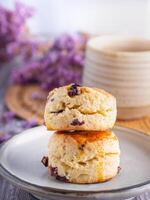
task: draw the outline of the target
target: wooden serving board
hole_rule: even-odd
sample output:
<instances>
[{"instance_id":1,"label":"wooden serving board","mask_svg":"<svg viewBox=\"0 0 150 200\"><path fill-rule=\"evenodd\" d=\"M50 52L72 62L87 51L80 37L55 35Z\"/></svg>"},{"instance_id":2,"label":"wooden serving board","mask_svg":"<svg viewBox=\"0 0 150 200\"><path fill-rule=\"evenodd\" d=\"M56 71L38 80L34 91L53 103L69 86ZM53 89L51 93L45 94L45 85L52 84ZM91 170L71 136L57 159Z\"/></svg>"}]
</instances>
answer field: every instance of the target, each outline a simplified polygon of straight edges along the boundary
<instances>
[{"instance_id":1,"label":"wooden serving board","mask_svg":"<svg viewBox=\"0 0 150 200\"><path fill-rule=\"evenodd\" d=\"M122 126L134 129L144 133L145 134L150 135L150 115L149 115L145 117L140 119L127 121L117 121L117 123L115 124Z\"/></svg>"},{"instance_id":2,"label":"wooden serving board","mask_svg":"<svg viewBox=\"0 0 150 200\"><path fill-rule=\"evenodd\" d=\"M28 120L35 119L37 120L39 124L43 124L44 120L43 119L44 109L46 101L46 98L48 94L47 92L41 90L39 86L34 84L33 84L25 86L15 85L14 85L8 88L8 89L5 96L5 102L8 108L12 111L16 113L16 115L24 119ZM135 129L147 134L150 135L150 115L140 119L127 121L117 121L116 124L119 125ZM44 97L45 98L39 99L33 99L33 92L39 93L40 95Z\"/></svg>"},{"instance_id":3,"label":"wooden serving board","mask_svg":"<svg viewBox=\"0 0 150 200\"><path fill-rule=\"evenodd\" d=\"M48 94L47 92L41 90L39 86L34 84L33 84L25 86L17 85L10 86L7 90L5 97L5 101L6 105L9 109L9 110L13 111L16 115L17 116L23 119L30 120L36 120L39 124L43 124L44 120L43 119L45 103L46 103L46 98ZM42 96L41 100L40 98L35 99L33 98L33 94L37 93Z\"/></svg>"}]
</instances>

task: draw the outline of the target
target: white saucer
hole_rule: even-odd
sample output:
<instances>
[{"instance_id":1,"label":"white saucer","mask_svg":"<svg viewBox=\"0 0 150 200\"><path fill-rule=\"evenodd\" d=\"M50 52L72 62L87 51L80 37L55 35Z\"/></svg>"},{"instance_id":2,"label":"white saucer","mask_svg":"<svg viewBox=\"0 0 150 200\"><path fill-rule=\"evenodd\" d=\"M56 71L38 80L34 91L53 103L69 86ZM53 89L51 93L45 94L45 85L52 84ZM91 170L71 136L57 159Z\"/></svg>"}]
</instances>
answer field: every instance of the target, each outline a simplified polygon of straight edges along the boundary
<instances>
[{"instance_id":1,"label":"white saucer","mask_svg":"<svg viewBox=\"0 0 150 200\"><path fill-rule=\"evenodd\" d=\"M114 130L120 141L121 151L121 167L122 169L119 175L110 181L104 183L94 184L76 184L64 183L56 180L48 174L47 169L40 162L42 157L47 154L47 148L48 140L50 136L53 132L47 131L44 126L37 127L27 130L20 134L14 137L4 144L2 146L0 150L0 174L2 175L16 185L28 191L34 195L42 199L55 199L59 200L68 199L76 199L80 200L85 199L121 200L120 199L130 198L138 195L146 191L150 188L150 137L133 130L125 128L119 127L115 127Z\"/></svg>"}]
</instances>

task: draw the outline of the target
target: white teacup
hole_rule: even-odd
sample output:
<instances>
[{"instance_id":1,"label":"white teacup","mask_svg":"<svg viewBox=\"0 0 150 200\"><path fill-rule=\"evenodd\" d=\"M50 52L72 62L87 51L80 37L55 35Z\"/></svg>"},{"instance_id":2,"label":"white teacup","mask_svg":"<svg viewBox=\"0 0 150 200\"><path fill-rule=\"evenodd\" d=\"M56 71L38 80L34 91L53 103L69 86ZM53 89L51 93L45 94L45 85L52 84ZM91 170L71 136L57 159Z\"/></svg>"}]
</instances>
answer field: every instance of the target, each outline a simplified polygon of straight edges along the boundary
<instances>
[{"instance_id":1,"label":"white teacup","mask_svg":"<svg viewBox=\"0 0 150 200\"><path fill-rule=\"evenodd\" d=\"M83 84L95 87L99 87L104 89L108 91L114 95L117 99L118 109L118 119L129 119L138 118L150 113L150 40L142 38L137 38L121 36L108 36L102 36L93 38L88 42L86 52L86 61L83 79Z\"/></svg>"}]
</instances>

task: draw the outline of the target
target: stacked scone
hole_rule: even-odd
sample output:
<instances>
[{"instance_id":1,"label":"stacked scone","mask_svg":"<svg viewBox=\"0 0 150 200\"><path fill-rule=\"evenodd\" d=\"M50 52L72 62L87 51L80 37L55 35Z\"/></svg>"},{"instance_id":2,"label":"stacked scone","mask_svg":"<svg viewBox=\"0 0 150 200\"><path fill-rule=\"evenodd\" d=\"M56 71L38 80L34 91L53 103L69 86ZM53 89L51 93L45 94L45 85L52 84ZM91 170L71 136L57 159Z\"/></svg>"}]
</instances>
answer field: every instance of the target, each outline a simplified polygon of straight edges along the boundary
<instances>
[{"instance_id":1,"label":"stacked scone","mask_svg":"<svg viewBox=\"0 0 150 200\"><path fill-rule=\"evenodd\" d=\"M44 115L46 126L48 130L58 130L50 137L49 144L48 157L44 157L42 161L49 169L51 175L56 177L56 179L72 183L90 183L103 182L108 180L115 176L118 172L120 157L119 141L114 133L110 129L113 127L116 120L116 101L114 97L108 93L102 90L96 88L82 87L76 84L72 84L70 85L54 89L49 94L45 109L45 113Z\"/></svg>"}]
</instances>

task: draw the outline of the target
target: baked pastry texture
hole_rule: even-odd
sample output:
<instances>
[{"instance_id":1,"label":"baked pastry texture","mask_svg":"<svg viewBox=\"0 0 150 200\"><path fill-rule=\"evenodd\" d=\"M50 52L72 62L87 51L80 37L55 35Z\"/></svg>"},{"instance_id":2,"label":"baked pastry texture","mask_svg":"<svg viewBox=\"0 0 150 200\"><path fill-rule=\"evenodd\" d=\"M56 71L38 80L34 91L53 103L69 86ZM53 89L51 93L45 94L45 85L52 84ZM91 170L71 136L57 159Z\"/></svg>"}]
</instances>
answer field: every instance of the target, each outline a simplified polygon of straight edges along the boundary
<instances>
[{"instance_id":1,"label":"baked pastry texture","mask_svg":"<svg viewBox=\"0 0 150 200\"><path fill-rule=\"evenodd\" d=\"M44 117L46 126L48 130L86 130L103 131L113 127L116 119L116 99L110 94L101 89L85 87L81 87L76 84L72 84L70 85L54 89L49 94L46 105Z\"/></svg>"},{"instance_id":2,"label":"baked pastry texture","mask_svg":"<svg viewBox=\"0 0 150 200\"><path fill-rule=\"evenodd\" d=\"M103 182L108 180L114 177L118 172L120 159L120 155L119 142L115 134L111 131L99 132L101 131L93 132L79 131L67 133L65 131L61 132L57 131L51 136L49 141L48 160L48 165L51 175L56 177L56 179L61 180L66 182L77 183L92 183Z\"/></svg>"}]
</instances>

